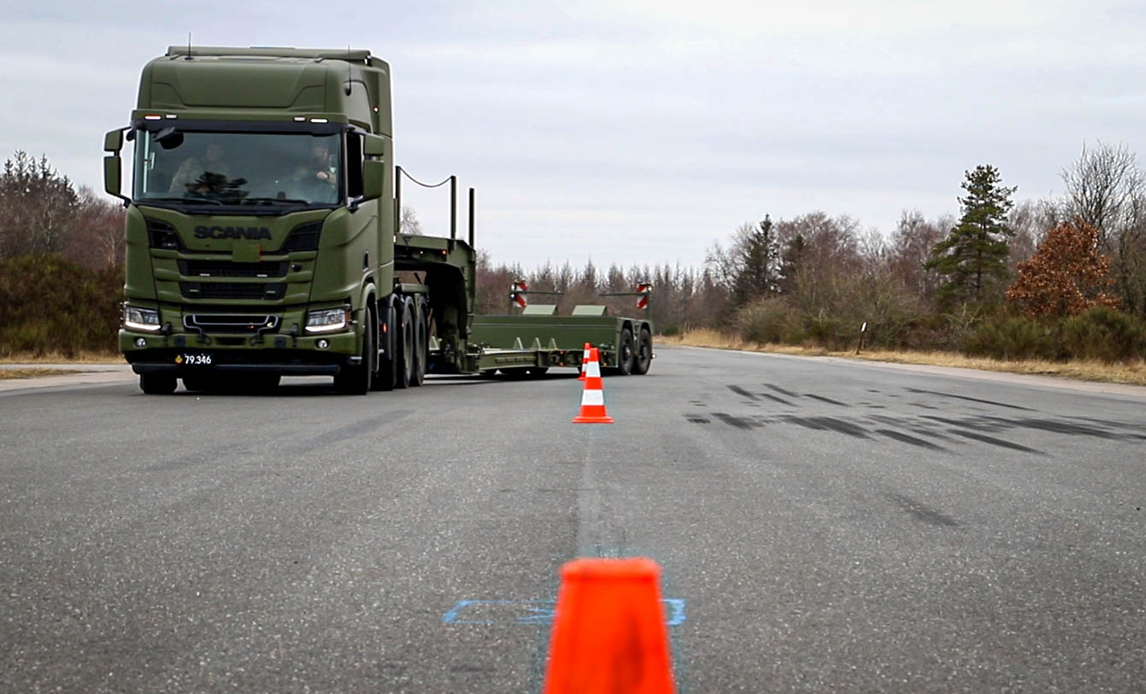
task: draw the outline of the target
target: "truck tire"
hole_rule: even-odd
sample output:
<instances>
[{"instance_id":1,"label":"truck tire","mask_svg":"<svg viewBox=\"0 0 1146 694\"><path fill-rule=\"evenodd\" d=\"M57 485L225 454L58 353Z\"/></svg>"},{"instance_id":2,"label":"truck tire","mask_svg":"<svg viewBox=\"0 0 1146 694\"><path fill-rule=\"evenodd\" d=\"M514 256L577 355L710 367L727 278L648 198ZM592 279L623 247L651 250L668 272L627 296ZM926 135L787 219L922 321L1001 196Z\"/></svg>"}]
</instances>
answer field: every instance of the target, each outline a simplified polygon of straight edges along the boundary
<instances>
[{"instance_id":1,"label":"truck tire","mask_svg":"<svg viewBox=\"0 0 1146 694\"><path fill-rule=\"evenodd\" d=\"M378 356L378 368L371 386L374 391L390 391L394 389L397 378L397 367L394 352L396 342L395 311L389 307L383 306L379 308L383 316L378 323L378 331L384 352L384 356Z\"/></svg>"},{"instance_id":2,"label":"truck tire","mask_svg":"<svg viewBox=\"0 0 1146 694\"><path fill-rule=\"evenodd\" d=\"M396 343L395 356L397 363L397 379L394 384L396 389L404 389L409 387L413 378L415 357L414 334L415 311L412 299L408 297L400 301L400 312L397 320L398 324L395 336Z\"/></svg>"},{"instance_id":3,"label":"truck tire","mask_svg":"<svg viewBox=\"0 0 1146 694\"><path fill-rule=\"evenodd\" d=\"M621 341L617 356L617 365L615 371L618 375L628 375L632 373L634 369L635 357L635 347L633 335L631 329L627 327L622 330Z\"/></svg>"},{"instance_id":4,"label":"truck tire","mask_svg":"<svg viewBox=\"0 0 1146 694\"><path fill-rule=\"evenodd\" d=\"M643 375L647 373L651 365L653 357L651 332L646 328L642 328L640 331L632 372L637 375Z\"/></svg>"},{"instance_id":5,"label":"truck tire","mask_svg":"<svg viewBox=\"0 0 1146 694\"><path fill-rule=\"evenodd\" d=\"M361 362L357 365L345 364L334 378L334 387L338 393L348 395L365 395L371 390L373 371L373 364L376 357L373 344L373 331L369 323L374 313L368 312L368 320L362 337Z\"/></svg>"},{"instance_id":6,"label":"truck tire","mask_svg":"<svg viewBox=\"0 0 1146 694\"><path fill-rule=\"evenodd\" d=\"M166 374L150 373L152 374L140 374L139 384L141 389L145 394L154 395L167 395L175 392L177 385L177 381L176 377Z\"/></svg>"},{"instance_id":7,"label":"truck tire","mask_svg":"<svg viewBox=\"0 0 1146 694\"><path fill-rule=\"evenodd\" d=\"M426 318L426 305L423 298L419 297L415 300L414 343L415 360L413 376L410 383L410 387L418 387L424 385L427 368L428 354L428 326Z\"/></svg>"}]
</instances>

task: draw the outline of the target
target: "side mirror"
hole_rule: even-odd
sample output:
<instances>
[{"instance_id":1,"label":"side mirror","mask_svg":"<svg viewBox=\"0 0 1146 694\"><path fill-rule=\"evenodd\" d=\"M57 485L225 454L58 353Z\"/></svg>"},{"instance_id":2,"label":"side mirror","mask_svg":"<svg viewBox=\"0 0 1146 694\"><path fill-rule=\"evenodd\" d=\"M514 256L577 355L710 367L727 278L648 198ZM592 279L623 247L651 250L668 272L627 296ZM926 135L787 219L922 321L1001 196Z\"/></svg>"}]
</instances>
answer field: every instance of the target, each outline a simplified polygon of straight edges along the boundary
<instances>
[{"instance_id":1,"label":"side mirror","mask_svg":"<svg viewBox=\"0 0 1146 694\"><path fill-rule=\"evenodd\" d=\"M118 153L122 149L123 143L123 129L116 129L105 134L104 151L111 153Z\"/></svg>"},{"instance_id":2,"label":"side mirror","mask_svg":"<svg viewBox=\"0 0 1146 694\"><path fill-rule=\"evenodd\" d=\"M386 162L374 160L368 160L363 163L363 193L362 198L365 200L372 200L381 198L383 193L383 186L386 167Z\"/></svg>"},{"instance_id":3,"label":"side mirror","mask_svg":"<svg viewBox=\"0 0 1146 694\"><path fill-rule=\"evenodd\" d=\"M123 203L125 207L130 203L130 199L121 194L122 159L116 154L104 157L104 174L105 192L120 199Z\"/></svg>"},{"instance_id":4,"label":"side mirror","mask_svg":"<svg viewBox=\"0 0 1146 694\"><path fill-rule=\"evenodd\" d=\"M376 135L366 134L364 137L364 155L369 157L371 156L384 157L386 153L386 138Z\"/></svg>"},{"instance_id":5,"label":"side mirror","mask_svg":"<svg viewBox=\"0 0 1146 694\"><path fill-rule=\"evenodd\" d=\"M120 198L121 178L121 157L114 155L104 157L104 173L105 191L109 194Z\"/></svg>"}]
</instances>

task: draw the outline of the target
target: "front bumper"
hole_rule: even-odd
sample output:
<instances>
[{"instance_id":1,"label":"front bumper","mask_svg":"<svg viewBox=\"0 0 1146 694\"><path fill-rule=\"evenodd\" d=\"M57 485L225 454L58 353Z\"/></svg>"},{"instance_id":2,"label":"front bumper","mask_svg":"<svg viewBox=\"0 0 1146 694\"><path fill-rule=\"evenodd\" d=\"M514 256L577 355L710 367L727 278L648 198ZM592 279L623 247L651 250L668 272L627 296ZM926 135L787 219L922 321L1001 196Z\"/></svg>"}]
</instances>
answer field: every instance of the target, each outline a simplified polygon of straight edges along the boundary
<instances>
[{"instance_id":1,"label":"front bumper","mask_svg":"<svg viewBox=\"0 0 1146 694\"><path fill-rule=\"evenodd\" d=\"M208 342L196 335L178 334L168 336L120 330L118 346L136 374L163 373L179 377L196 374L230 374L337 375L345 366L358 364L361 360L357 336L354 332L293 338L270 334L260 342L252 343L247 337L236 341L231 335L212 336ZM202 364L204 355L210 358L210 364ZM317 347L321 340L327 345L323 350ZM135 344L141 337L144 341L143 346Z\"/></svg>"}]
</instances>

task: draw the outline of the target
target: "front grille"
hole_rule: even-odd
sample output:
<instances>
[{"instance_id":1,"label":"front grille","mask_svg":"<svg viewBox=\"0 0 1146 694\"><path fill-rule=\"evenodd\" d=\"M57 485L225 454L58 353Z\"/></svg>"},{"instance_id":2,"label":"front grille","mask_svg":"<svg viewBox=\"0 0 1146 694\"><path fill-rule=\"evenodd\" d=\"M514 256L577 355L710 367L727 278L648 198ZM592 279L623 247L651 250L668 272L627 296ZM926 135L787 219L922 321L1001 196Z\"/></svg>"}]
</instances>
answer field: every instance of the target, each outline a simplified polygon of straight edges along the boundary
<instances>
[{"instance_id":1,"label":"front grille","mask_svg":"<svg viewBox=\"0 0 1146 694\"><path fill-rule=\"evenodd\" d=\"M317 251L323 222L313 222L301 225L292 230L277 253L285 253L311 251Z\"/></svg>"},{"instance_id":2,"label":"front grille","mask_svg":"<svg viewBox=\"0 0 1146 694\"><path fill-rule=\"evenodd\" d=\"M272 332L278 329L280 319L276 316L263 314L205 314L201 313L185 315L183 319L184 327L191 331L201 330L212 333L243 333L252 334L258 332Z\"/></svg>"},{"instance_id":3,"label":"front grille","mask_svg":"<svg viewBox=\"0 0 1146 694\"><path fill-rule=\"evenodd\" d=\"M285 295L286 283L218 283L180 282L181 293L184 298L197 299L232 299L255 300L279 300Z\"/></svg>"},{"instance_id":4,"label":"front grille","mask_svg":"<svg viewBox=\"0 0 1146 694\"><path fill-rule=\"evenodd\" d=\"M159 220L147 218L146 223L150 247L170 250L183 251L184 247L179 235L173 226L166 222Z\"/></svg>"},{"instance_id":5,"label":"front grille","mask_svg":"<svg viewBox=\"0 0 1146 694\"><path fill-rule=\"evenodd\" d=\"M180 274L191 277L229 277L260 278L285 277L288 270L288 262L271 262L241 263L225 261L205 260L179 260Z\"/></svg>"}]
</instances>

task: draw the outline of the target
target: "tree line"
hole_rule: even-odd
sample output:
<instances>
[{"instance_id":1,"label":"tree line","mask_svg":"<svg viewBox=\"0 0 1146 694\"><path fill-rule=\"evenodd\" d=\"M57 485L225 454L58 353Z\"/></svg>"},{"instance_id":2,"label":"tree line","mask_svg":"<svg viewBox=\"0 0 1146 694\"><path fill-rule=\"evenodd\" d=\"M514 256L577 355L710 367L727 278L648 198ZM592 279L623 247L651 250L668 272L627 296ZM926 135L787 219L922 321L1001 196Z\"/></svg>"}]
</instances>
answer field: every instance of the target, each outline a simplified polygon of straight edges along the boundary
<instances>
[{"instance_id":1,"label":"tree line","mask_svg":"<svg viewBox=\"0 0 1146 694\"><path fill-rule=\"evenodd\" d=\"M533 289L562 292L554 303L535 294L531 300L558 304L561 311L647 280L655 286L650 311L659 330L669 333L705 328L737 333L746 340L764 343L810 344L838 350L857 346L864 327L866 345L896 349L948 350L1006 358L1065 358L1140 359L1146 352L1146 176L1127 147L1101 144L1087 149L1062 172L1063 196L1015 202L1016 188L1004 185L1000 170L987 164L965 172L957 214L928 219L917 210L906 210L890 234L866 228L854 217L812 212L792 218L743 223L727 240L714 242L698 265L612 266L603 272L590 263L584 268L543 266L528 271L519 266L493 263L484 255L479 264L479 311L505 312L509 282L520 277ZM606 299L617 311L632 313L632 308Z\"/></svg>"},{"instance_id":2,"label":"tree line","mask_svg":"<svg viewBox=\"0 0 1146 694\"><path fill-rule=\"evenodd\" d=\"M0 356L15 354L62 354L68 357L84 351L108 352L114 349L123 282L122 265L125 247L123 206L86 187L76 187L68 177L62 175L43 157L36 159L20 150L5 162L0 177Z\"/></svg>"},{"instance_id":3,"label":"tree line","mask_svg":"<svg viewBox=\"0 0 1146 694\"><path fill-rule=\"evenodd\" d=\"M599 295L630 291L645 281L654 287L648 311L659 331L670 334L702 327L734 332L751 341L817 345L838 350L855 346L865 323L867 345L891 348L938 349L1007 357L1064 357L1141 358L1146 341L1146 176L1127 147L1101 144L1088 148L1062 172L1063 196L1017 202L998 169L985 164L965 173L957 214L930 218L907 209L889 234L866 228L854 217L813 212L786 219L765 218L739 226L728 238L714 242L696 263L574 268L568 263L530 268L495 261L484 251L477 256L477 313L508 313L511 282L524 280L531 303L553 303L565 314L578 304L606 303L614 313L635 314L636 298ZM124 244L122 206L72 182L48 163L19 151L6 161L0 179L0 354L114 349ZM420 232L415 211L402 209L403 230Z\"/></svg>"}]
</instances>

